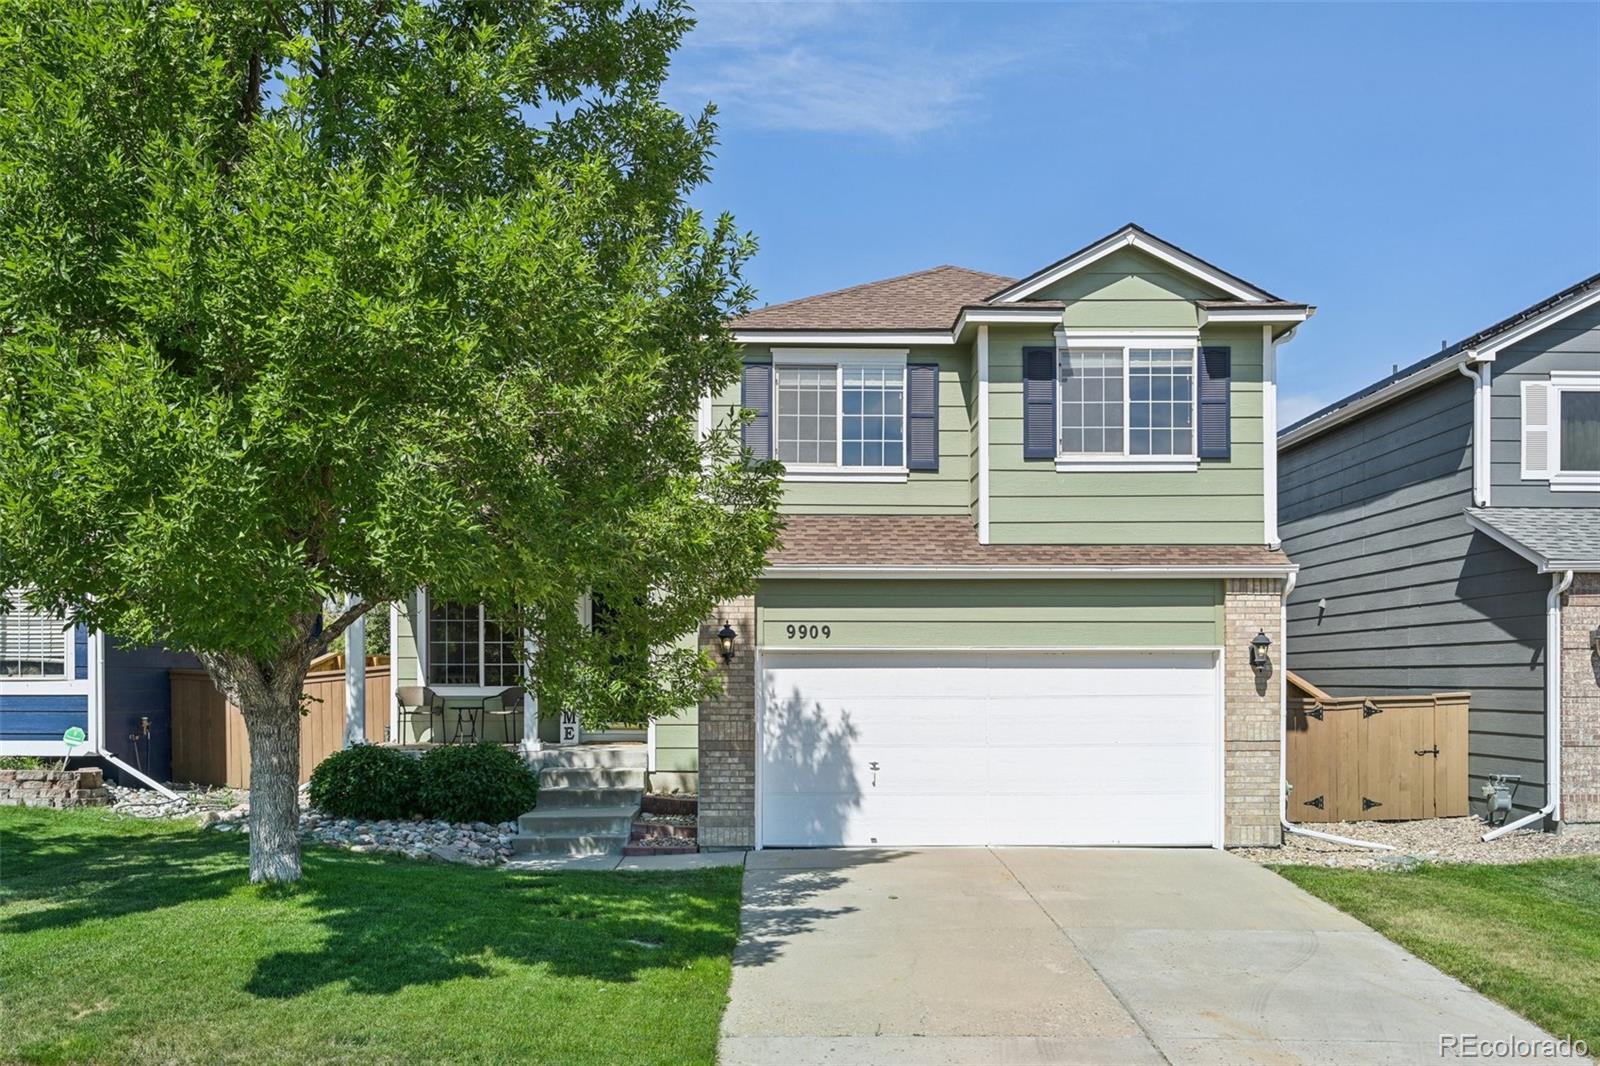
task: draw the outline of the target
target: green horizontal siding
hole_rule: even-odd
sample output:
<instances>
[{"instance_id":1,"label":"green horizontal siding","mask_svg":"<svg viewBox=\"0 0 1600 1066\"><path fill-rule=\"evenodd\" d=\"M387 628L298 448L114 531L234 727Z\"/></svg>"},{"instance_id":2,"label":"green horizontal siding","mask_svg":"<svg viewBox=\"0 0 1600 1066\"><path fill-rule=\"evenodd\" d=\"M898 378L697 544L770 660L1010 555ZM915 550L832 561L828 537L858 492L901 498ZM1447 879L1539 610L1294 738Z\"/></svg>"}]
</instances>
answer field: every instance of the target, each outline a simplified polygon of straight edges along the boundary
<instances>
[{"instance_id":1,"label":"green horizontal siding","mask_svg":"<svg viewBox=\"0 0 1600 1066\"><path fill-rule=\"evenodd\" d=\"M1221 641L1221 583L1209 580L779 580L765 581L757 596L757 622L761 647L912 647L1121 646L1154 647L1215 645ZM788 625L828 625L829 638L790 637Z\"/></svg>"},{"instance_id":2,"label":"green horizontal siding","mask_svg":"<svg viewBox=\"0 0 1600 1066\"><path fill-rule=\"evenodd\" d=\"M1053 462L1022 460L1022 352L1025 347L1054 344L1054 333L1048 328L991 327L990 422L991 489L991 539L993 543L1254 543L1263 533L1262 473L1264 452L1261 330L1257 327L1209 327L1201 331L1201 344L1227 344L1232 350L1232 457L1228 460L1203 460L1198 471L1173 473L1131 471L1110 473L1056 472Z\"/></svg>"},{"instance_id":3,"label":"green horizontal siding","mask_svg":"<svg viewBox=\"0 0 1600 1066\"><path fill-rule=\"evenodd\" d=\"M970 514L972 510L972 439L969 397L972 386L972 365L969 347L954 349L910 348L907 362L936 363L940 366L939 403L939 471L910 473L904 483L789 482L786 486L782 510L787 513L866 514ZM739 387L736 382L713 401L713 417L724 422L731 418L739 403ZM770 358L770 347L752 345L743 351L746 361L762 361ZM850 349L840 348L841 356Z\"/></svg>"}]
</instances>

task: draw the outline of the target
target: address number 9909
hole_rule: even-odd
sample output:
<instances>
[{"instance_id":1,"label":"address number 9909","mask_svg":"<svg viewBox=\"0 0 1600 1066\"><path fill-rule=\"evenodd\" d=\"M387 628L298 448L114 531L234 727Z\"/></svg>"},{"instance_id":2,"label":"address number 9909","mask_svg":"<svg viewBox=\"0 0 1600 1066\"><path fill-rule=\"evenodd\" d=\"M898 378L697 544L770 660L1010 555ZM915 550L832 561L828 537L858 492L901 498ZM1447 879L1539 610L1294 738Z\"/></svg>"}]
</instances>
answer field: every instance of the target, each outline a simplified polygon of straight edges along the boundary
<instances>
[{"instance_id":1,"label":"address number 9909","mask_svg":"<svg viewBox=\"0 0 1600 1066\"><path fill-rule=\"evenodd\" d=\"M786 636L790 639L810 640L827 639L831 638L831 626L824 624L788 624L785 628Z\"/></svg>"}]
</instances>

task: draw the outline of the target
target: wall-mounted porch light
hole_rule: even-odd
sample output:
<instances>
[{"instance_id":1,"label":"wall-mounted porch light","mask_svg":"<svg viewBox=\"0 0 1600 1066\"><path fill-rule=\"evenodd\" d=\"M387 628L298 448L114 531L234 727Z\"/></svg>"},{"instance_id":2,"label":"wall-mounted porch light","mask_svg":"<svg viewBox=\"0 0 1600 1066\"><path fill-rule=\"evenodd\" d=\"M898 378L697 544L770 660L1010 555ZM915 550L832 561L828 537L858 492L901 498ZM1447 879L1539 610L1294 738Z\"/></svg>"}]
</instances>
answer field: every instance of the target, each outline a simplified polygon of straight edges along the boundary
<instances>
[{"instance_id":1,"label":"wall-mounted porch light","mask_svg":"<svg viewBox=\"0 0 1600 1066\"><path fill-rule=\"evenodd\" d=\"M1258 672L1266 669L1269 664L1267 656L1267 649L1271 646L1272 642L1262 629L1249 643L1249 665Z\"/></svg>"},{"instance_id":2,"label":"wall-mounted porch light","mask_svg":"<svg viewBox=\"0 0 1600 1066\"><path fill-rule=\"evenodd\" d=\"M738 634L728 622L724 621L716 635L720 652L724 662L730 662L734 656L735 642Z\"/></svg>"}]
</instances>

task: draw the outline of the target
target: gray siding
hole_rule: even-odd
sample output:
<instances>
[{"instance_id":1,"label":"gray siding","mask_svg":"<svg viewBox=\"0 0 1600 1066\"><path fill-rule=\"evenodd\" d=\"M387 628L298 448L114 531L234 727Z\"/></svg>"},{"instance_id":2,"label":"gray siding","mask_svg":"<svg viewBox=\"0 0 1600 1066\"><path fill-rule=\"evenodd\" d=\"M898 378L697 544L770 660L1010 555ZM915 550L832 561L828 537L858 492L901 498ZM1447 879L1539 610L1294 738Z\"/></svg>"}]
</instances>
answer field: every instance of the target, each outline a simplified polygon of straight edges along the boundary
<instances>
[{"instance_id":1,"label":"gray siding","mask_svg":"<svg viewBox=\"0 0 1600 1066\"><path fill-rule=\"evenodd\" d=\"M1492 471L1491 506L1575 506L1600 507L1600 492L1551 492L1546 482L1520 480L1520 408L1521 382L1532 379L1546 379L1551 371L1600 371L1600 307L1590 307L1498 354L1491 373L1492 393Z\"/></svg>"},{"instance_id":2,"label":"gray siding","mask_svg":"<svg viewBox=\"0 0 1600 1066\"><path fill-rule=\"evenodd\" d=\"M1544 606L1548 584L1529 563L1470 529L1462 513L1471 503L1471 383L1457 375L1281 454L1279 483L1280 531L1286 551L1303 568L1288 608L1288 667L1336 696L1466 690L1472 693L1469 721L1469 785L1472 797L1490 773L1520 773L1524 780L1516 805L1531 811L1544 803L1543 760Z\"/></svg>"}]
</instances>

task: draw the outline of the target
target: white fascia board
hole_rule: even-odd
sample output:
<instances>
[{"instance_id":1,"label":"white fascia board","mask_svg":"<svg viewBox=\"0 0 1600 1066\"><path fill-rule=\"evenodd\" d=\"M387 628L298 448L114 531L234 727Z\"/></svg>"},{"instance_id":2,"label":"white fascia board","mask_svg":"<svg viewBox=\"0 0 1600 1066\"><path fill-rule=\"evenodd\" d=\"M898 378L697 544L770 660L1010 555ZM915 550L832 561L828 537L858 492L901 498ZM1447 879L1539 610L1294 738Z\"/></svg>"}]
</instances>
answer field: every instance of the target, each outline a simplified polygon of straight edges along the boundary
<instances>
[{"instance_id":1,"label":"white fascia board","mask_svg":"<svg viewBox=\"0 0 1600 1066\"><path fill-rule=\"evenodd\" d=\"M1310 318L1314 312L1313 309L1298 310L1242 309L1210 310L1198 308L1200 325L1245 324L1299 324Z\"/></svg>"},{"instance_id":2,"label":"white fascia board","mask_svg":"<svg viewBox=\"0 0 1600 1066\"><path fill-rule=\"evenodd\" d=\"M1592 306L1600 305L1600 287L1567 303L1482 340L1474 348L1466 349L1455 357L1434 365L1319 420L1301 427L1291 434L1280 436L1280 447L1291 447L1338 425L1368 410L1385 404L1448 373L1456 373L1459 366L1480 362L1494 362L1498 352L1572 315Z\"/></svg>"},{"instance_id":3,"label":"white fascia board","mask_svg":"<svg viewBox=\"0 0 1600 1066\"><path fill-rule=\"evenodd\" d=\"M951 579L976 579L1050 577L1146 578L1215 578L1282 577L1299 571L1298 564L1285 564L1280 566L1235 566L1064 565L1012 566L999 565L945 566L827 566L779 565L767 567L762 576L767 579L911 579L928 578Z\"/></svg>"},{"instance_id":4,"label":"white fascia board","mask_svg":"<svg viewBox=\"0 0 1600 1066\"><path fill-rule=\"evenodd\" d=\"M1458 368L1468 361L1471 353L1462 354L1429 366L1378 391L1361 398L1315 421L1278 436L1278 444L1280 451L1297 445L1343 423L1351 420L1369 410L1383 406L1399 397L1440 379L1458 373Z\"/></svg>"},{"instance_id":5,"label":"white fascia board","mask_svg":"<svg viewBox=\"0 0 1600 1066\"><path fill-rule=\"evenodd\" d=\"M852 346L948 346L956 343L951 331L854 332L754 330L733 332L733 339L737 344Z\"/></svg>"},{"instance_id":6,"label":"white fascia board","mask_svg":"<svg viewBox=\"0 0 1600 1066\"><path fill-rule=\"evenodd\" d=\"M1123 248L1131 247L1150 255L1241 300L1256 302L1266 299L1265 293L1243 285L1171 246L1127 228L1111 236L1042 274L1018 284L994 297L995 302L1005 303L1023 299Z\"/></svg>"},{"instance_id":7,"label":"white fascia board","mask_svg":"<svg viewBox=\"0 0 1600 1066\"><path fill-rule=\"evenodd\" d=\"M1060 326L1064 312L1060 310L1012 308L996 308L980 310L963 310L959 315L952 331L952 341L959 342L971 327L982 325L1039 325Z\"/></svg>"},{"instance_id":8,"label":"white fascia board","mask_svg":"<svg viewBox=\"0 0 1600 1066\"><path fill-rule=\"evenodd\" d=\"M1574 314L1600 303L1600 287L1575 298L1567 303L1550 309L1536 317L1517 324L1498 334L1484 340L1477 345L1480 359L1492 359L1494 354Z\"/></svg>"}]
</instances>

